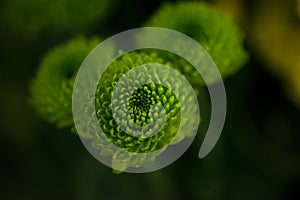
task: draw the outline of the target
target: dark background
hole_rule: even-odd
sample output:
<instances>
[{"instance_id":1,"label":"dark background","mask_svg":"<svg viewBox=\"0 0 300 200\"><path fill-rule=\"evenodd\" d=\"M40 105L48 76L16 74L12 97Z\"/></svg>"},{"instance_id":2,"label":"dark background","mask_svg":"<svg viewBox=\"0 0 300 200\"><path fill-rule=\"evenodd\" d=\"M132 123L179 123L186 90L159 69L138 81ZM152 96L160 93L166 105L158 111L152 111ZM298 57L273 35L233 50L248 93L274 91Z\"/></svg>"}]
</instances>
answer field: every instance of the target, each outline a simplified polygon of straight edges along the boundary
<instances>
[{"instance_id":1,"label":"dark background","mask_svg":"<svg viewBox=\"0 0 300 200\"><path fill-rule=\"evenodd\" d=\"M90 155L82 144L78 136L71 133L69 129L59 129L41 120L27 104L29 83L34 77L42 56L52 47L80 34L88 36L99 35L104 38L125 30L142 26L145 21L162 2L158 0L147 1L133 0L115 0L113 5L99 24L91 28L72 30L42 30L38 33L32 33L25 28L28 26L14 27L15 21L8 16L20 14L17 10L7 8L12 1L5 0L0 3L1 28L0 37L1 50L0 87L1 94L0 103L1 108L0 115L0 199L173 199L201 199L205 200L228 199L259 200L300 199L300 138L299 132L300 113L299 90L290 89L300 85L299 36L300 23L299 4L295 1L266 0L262 1L215 0L210 2L234 17L246 34L245 47L250 54L250 59L243 69L225 81L228 100L228 112L224 130L218 143L208 156L200 160L197 156L201 143L201 136L197 137L186 153L178 160L166 168L150 173L113 175L110 168L103 165ZM28 6L32 6L31 0L27 0Z\"/></svg>"}]
</instances>

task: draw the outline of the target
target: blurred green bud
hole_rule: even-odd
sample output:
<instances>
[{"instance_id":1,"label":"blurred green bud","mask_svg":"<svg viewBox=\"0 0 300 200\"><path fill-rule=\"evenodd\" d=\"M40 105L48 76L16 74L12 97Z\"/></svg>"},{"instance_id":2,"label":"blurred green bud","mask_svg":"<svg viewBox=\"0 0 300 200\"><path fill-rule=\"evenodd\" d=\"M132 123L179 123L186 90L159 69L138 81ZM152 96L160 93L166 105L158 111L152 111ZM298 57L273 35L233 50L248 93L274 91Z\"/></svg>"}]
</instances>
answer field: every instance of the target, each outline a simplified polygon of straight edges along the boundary
<instances>
[{"instance_id":1,"label":"blurred green bud","mask_svg":"<svg viewBox=\"0 0 300 200\"><path fill-rule=\"evenodd\" d=\"M88 40L83 37L78 37L66 43L58 46L49 51L43 58L40 65L35 78L30 85L30 96L29 103L44 120L55 124L59 127L68 127L73 126L72 105L72 90L77 71L84 59L93 48L100 42L98 38L94 38Z\"/></svg>"},{"instance_id":2,"label":"blurred green bud","mask_svg":"<svg viewBox=\"0 0 300 200\"><path fill-rule=\"evenodd\" d=\"M206 3L202 2L180 2L176 3L166 3L157 10L149 19L145 24L147 26L169 28L183 33L191 37L201 44L213 59L217 66L223 78L230 76L243 66L247 60L248 56L243 47L243 35L236 24L231 17L227 15ZM178 44L179 48L185 44ZM197 57L196 54L192 56ZM200 59L201 55L198 55ZM191 67L187 67L188 70Z\"/></svg>"}]
</instances>

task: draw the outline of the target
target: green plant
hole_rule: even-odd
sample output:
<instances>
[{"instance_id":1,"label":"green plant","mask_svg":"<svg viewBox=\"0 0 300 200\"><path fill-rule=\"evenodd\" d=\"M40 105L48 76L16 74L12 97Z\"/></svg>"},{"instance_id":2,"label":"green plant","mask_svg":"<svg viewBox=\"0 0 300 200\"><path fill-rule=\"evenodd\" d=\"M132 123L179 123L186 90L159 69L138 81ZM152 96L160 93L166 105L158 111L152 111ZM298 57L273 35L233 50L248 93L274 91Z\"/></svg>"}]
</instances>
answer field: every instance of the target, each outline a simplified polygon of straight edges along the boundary
<instances>
[{"instance_id":1,"label":"green plant","mask_svg":"<svg viewBox=\"0 0 300 200\"><path fill-rule=\"evenodd\" d=\"M146 153L161 150L170 143L176 134L183 134L173 144L183 139L186 135L181 133L177 133L178 127L181 122L181 109L190 109L181 107L177 98L183 98L189 96L184 87L180 91L183 95L179 97L173 94L172 90L156 83L147 84L140 87L130 96L129 107L129 113L131 118L137 126L147 126L151 121L149 108L153 105L158 104L163 106L167 116L165 124L156 124L151 128L162 125L162 129L155 135L148 138L137 138L129 135L133 130L129 125L125 133L116 123L122 123L126 125L125 107L121 107L115 112L121 112L116 119L113 115L111 97L116 83L130 70L140 65L152 63L158 63L170 66L186 77L193 86L201 83L201 77L186 60L176 55L156 49L144 49L125 54L110 64L98 82L95 94L95 101L96 115L99 123L107 138L114 144L124 150L137 153ZM233 21L222 13L203 3L188 3L168 4L162 7L146 24L150 26L161 26L181 31L193 37L203 45L215 61L223 77L227 77L239 69L247 61L247 56L242 46L242 37ZM74 127L72 115L72 89L76 72L87 53L100 41L96 39L88 40L80 37L55 48L45 55L36 77L32 83L30 89L31 98L30 103L44 119L61 127ZM95 133L89 133L89 125L85 120L80 126L86 126L86 135L80 135L84 137L90 136L94 140L92 144L95 149L99 149L99 153L105 155L109 154L111 150L107 148L101 148L102 142ZM112 162L117 164L124 163L117 168L137 167L143 165L143 159L131 161L130 166L125 162L114 162L118 160L127 160L132 158L123 158L115 155ZM181 83L177 77L173 77L174 84L179 88ZM133 74L131 82L142 74ZM161 115L157 111L152 116ZM150 82L155 77L149 76ZM158 75L161 71L154 71ZM151 67L144 70L151 70ZM158 151L157 155L162 152Z\"/></svg>"},{"instance_id":2,"label":"green plant","mask_svg":"<svg viewBox=\"0 0 300 200\"><path fill-rule=\"evenodd\" d=\"M160 51L153 49L143 49L130 52L120 57L109 65L99 80L95 96L95 108L99 124L108 139L114 144L125 151L137 153L146 153L155 151L155 157L165 150L163 148L170 144L174 144L185 138L188 134L178 132L178 128L181 123L185 124L199 123L196 118L190 119L188 123L186 120L181 118L181 111L186 110L191 114L196 112L194 107L181 107L178 98L182 101L190 102L191 106L193 101L189 90L181 83L180 78L175 75L171 77L166 73L162 78L159 74L164 72L153 68L151 64L156 63L170 66L175 68L181 67L171 62L177 60L165 60L163 55L168 54L167 52ZM100 155L110 155L113 150L103 144L99 134L94 132L89 129L89 125L84 121L76 124L85 127L80 130L87 130L85 135L89 135L89 139L94 138L93 147L99 150ZM124 158L116 153L113 157L112 166L118 165L118 169L125 169L129 167L137 167L142 165L149 160L149 156L147 159L139 158ZM126 113L128 109L129 115L134 124L140 127L151 126L146 129L145 135L155 132L155 135L148 137L133 137L136 132L135 126L130 125L128 117ZM149 84L145 84L137 88L130 97L129 106L127 109L126 91L128 87L134 87L134 85L139 85L139 80L148 79ZM166 120L157 120L154 124L152 120L161 119L165 114L158 109L150 110L150 107L155 105L162 105L165 112ZM114 92L121 99L115 100L120 103L116 106L111 106L114 102L112 96ZM163 81L168 78L169 88L157 83ZM136 67L143 65L143 71L130 71ZM180 95L176 96L173 92L176 87ZM190 132L191 127L185 127L186 132ZM120 128L120 123L127 130L124 131ZM116 82L120 85L116 90ZM176 134L178 136L173 140Z\"/></svg>"}]
</instances>

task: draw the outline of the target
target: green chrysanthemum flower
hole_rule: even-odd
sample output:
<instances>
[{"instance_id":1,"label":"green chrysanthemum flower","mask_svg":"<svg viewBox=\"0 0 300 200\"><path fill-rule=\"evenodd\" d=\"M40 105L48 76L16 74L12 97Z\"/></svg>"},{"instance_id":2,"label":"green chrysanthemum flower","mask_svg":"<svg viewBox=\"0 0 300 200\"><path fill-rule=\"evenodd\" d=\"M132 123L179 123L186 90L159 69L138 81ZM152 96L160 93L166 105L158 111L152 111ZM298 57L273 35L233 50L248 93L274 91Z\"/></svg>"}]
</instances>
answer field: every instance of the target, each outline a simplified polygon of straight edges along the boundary
<instances>
[{"instance_id":1,"label":"green chrysanthemum flower","mask_svg":"<svg viewBox=\"0 0 300 200\"><path fill-rule=\"evenodd\" d=\"M132 88L134 84L138 84L139 79L142 75L135 72L130 73L130 79L118 80L131 69L137 66L151 63L170 64L170 61L166 61L159 57L156 52L152 53L140 52L137 51L126 54L111 64L105 72L99 82L95 97L97 114L98 119L101 126L108 138L114 143L125 150L138 153L143 152L154 151L161 148L170 143L177 131L180 121L181 107L176 96L173 93L171 89L158 84L153 83L141 86L130 96L129 107L126 107L126 95L119 101L124 101L113 109L111 100L112 96L112 92L116 83L120 84L123 93L126 93L126 88L128 87L128 81L133 83L129 84ZM159 126L163 126L162 130L153 137L145 138L134 137L128 134L135 132L135 128L129 124L125 114L129 108L129 114L133 122L137 125L142 127L146 126L152 122L151 115L154 118L160 118L163 113L156 110L149 114L150 107L154 105L163 105L167 118L163 125L158 122L147 129L152 131L159 130ZM180 83L178 77L172 77L173 82L168 85L173 86L180 87ZM180 92L182 96L189 96L185 88L181 88ZM126 133L120 129L117 123L124 123L124 127L126 127ZM145 71L147 72L151 71L151 65L145 67ZM154 76L148 75L149 82L153 82ZM164 72L157 71L153 73L159 74ZM112 111L114 109L116 114L114 117Z\"/></svg>"},{"instance_id":2,"label":"green chrysanthemum flower","mask_svg":"<svg viewBox=\"0 0 300 200\"><path fill-rule=\"evenodd\" d=\"M95 38L88 40L82 37L78 37L64 44L57 46L45 55L38 70L36 77L32 82L30 86L30 103L41 117L50 122L55 124L59 127L68 127L73 126L72 105L72 91L76 73L87 54L99 43L99 39Z\"/></svg>"},{"instance_id":3,"label":"green chrysanthemum flower","mask_svg":"<svg viewBox=\"0 0 300 200\"><path fill-rule=\"evenodd\" d=\"M233 20L233 19L222 12L204 2L179 2L177 3L167 3L160 7L150 18L145 24L146 26L163 27L179 31L193 38L203 46L215 62L223 78L230 76L244 65L248 57L243 47L243 35L240 31L237 25Z\"/></svg>"},{"instance_id":4,"label":"green chrysanthemum flower","mask_svg":"<svg viewBox=\"0 0 300 200\"><path fill-rule=\"evenodd\" d=\"M153 63L171 67L175 69L181 67L176 65L176 60L163 60L169 53L161 51L147 49L130 52L120 57L109 65L99 80L95 94L95 111L98 121L103 133L98 129L94 129L95 124L88 123L85 117L76 122L76 127L80 129L79 133L81 137L91 141L93 148L98 149L101 156L112 156L112 167L124 170L129 167L139 167L152 160L163 152L168 145L175 144L189 136L198 125L199 116L188 118L182 118L181 112L184 111L192 116L199 115L198 108L193 107L195 100L194 91L187 89L186 85L181 82L182 78L180 73L171 74L167 71L153 67ZM153 152L155 153L144 157L126 156L121 152L115 152L113 145L117 146L124 151L135 153L144 153ZM93 108L84 104L80 104L81 108L77 109L81 112L84 111L88 112ZM185 132L179 132L179 126L182 126ZM184 101L188 106L183 106L179 103ZM107 138L110 142L108 147L105 138ZM140 85L140 81L149 83ZM159 104L163 108L154 107ZM137 72L136 67L142 67ZM129 91L135 88L133 94ZM177 96L172 92L177 90ZM142 128L139 131L136 127ZM85 95L94 95L92 94L82 94ZM135 134L143 135L141 137ZM117 169L114 172L118 173Z\"/></svg>"}]
</instances>

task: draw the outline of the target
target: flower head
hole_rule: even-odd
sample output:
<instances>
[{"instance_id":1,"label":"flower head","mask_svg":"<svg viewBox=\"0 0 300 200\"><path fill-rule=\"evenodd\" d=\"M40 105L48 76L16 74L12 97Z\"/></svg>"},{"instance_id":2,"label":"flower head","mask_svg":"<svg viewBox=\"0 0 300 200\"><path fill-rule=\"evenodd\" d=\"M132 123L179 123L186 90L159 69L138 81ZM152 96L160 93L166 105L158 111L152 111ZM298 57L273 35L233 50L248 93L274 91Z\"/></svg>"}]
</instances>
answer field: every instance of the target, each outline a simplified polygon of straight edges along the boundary
<instances>
[{"instance_id":1,"label":"flower head","mask_svg":"<svg viewBox=\"0 0 300 200\"><path fill-rule=\"evenodd\" d=\"M236 24L230 16L228 16L222 12L206 3L202 2L197 2L187 2L167 3L160 7L149 19L145 24L147 26L163 27L179 31L193 38L203 46L215 62L223 78L230 76L244 65L248 58L248 56L243 47L243 35Z\"/></svg>"},{"instance_id":2,"label":"flower head","mask_svg":"<svg viewBox=\"0 0 300 200\"><path fill-rule=\"evenodd\" d=\"M95 38L88 40L83 37L77 37L66 43L58 46L49 51L42 60L35 79L32 82L30 86L30 97L29 102L35 109L39 115L47 121L55 124L59 127L68 127L73 126L72 106L72 91L76 73L87 54L99 43L99 39Z\"/></svg>"}]
</instances>

